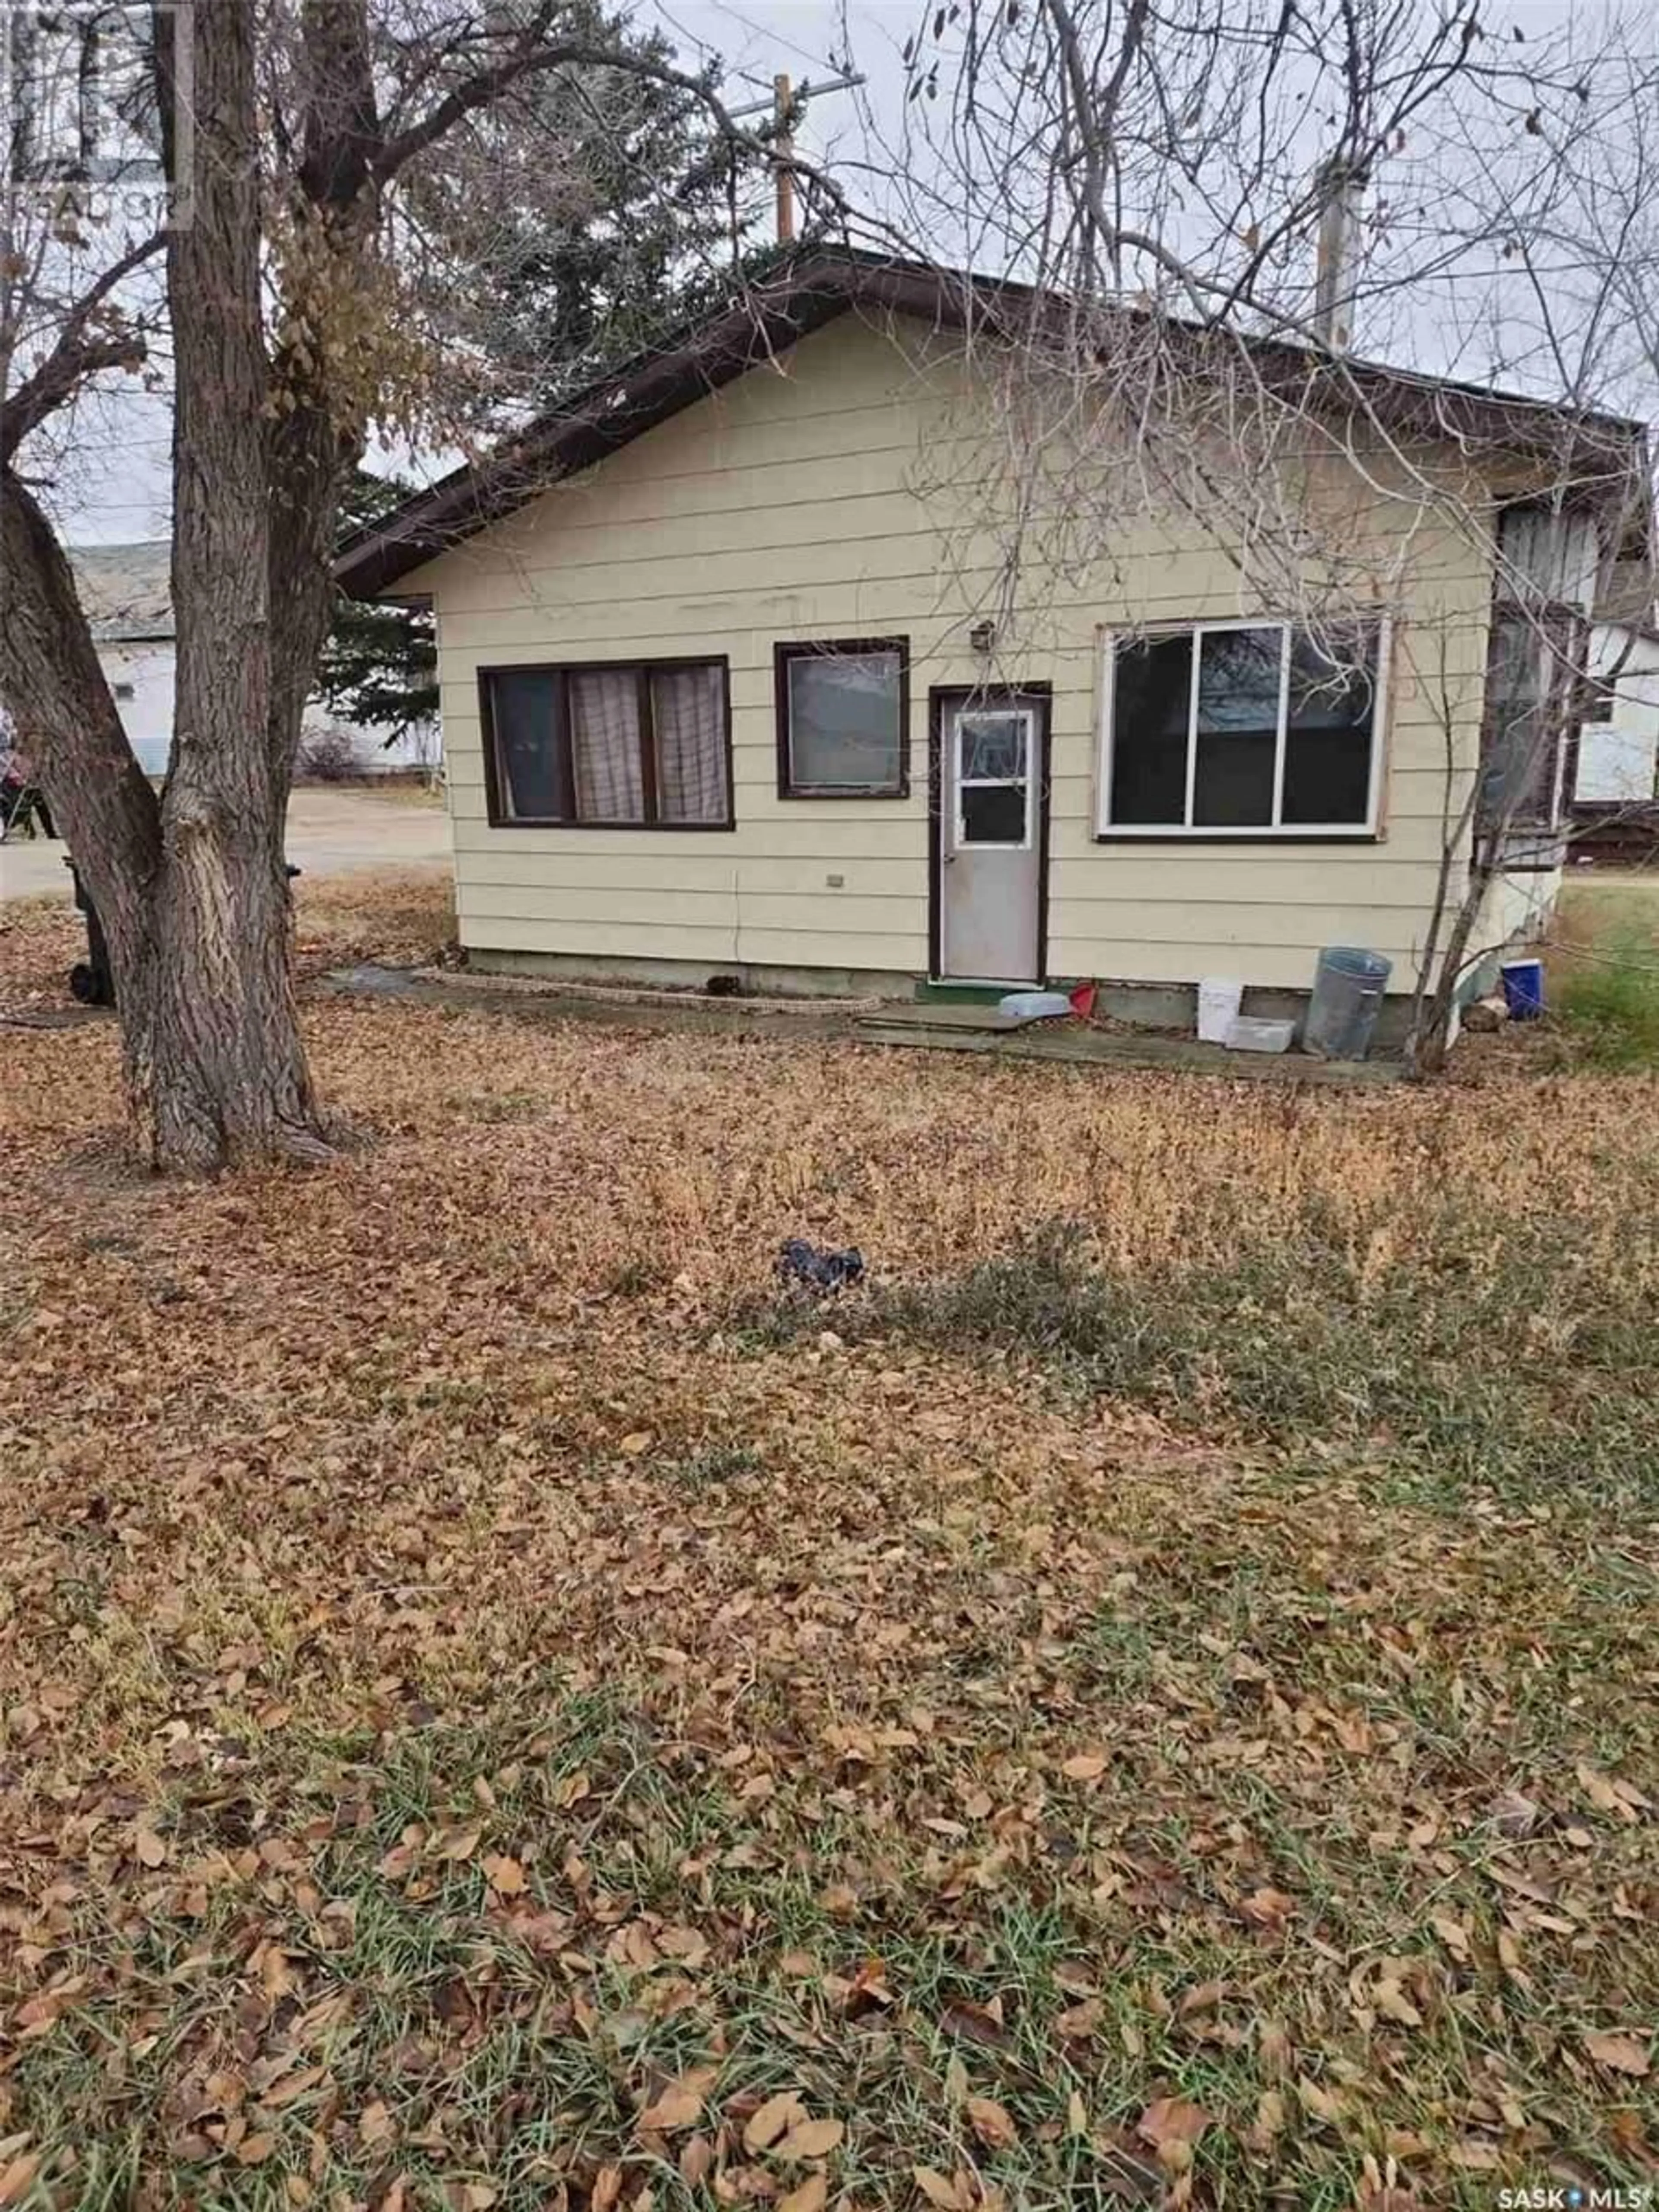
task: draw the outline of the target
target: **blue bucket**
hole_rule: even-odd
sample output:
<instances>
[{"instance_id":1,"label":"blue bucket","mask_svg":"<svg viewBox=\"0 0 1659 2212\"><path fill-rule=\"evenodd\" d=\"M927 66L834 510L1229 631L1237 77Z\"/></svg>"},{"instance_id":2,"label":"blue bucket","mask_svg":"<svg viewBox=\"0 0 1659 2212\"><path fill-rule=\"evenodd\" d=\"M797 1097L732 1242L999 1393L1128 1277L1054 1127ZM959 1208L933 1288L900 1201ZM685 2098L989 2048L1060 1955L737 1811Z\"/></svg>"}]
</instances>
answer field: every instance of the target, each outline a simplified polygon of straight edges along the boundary
<instances>
[{"instance_id":1,"label":"blue bucket","mask_svg":"<svg viewBox=\"0 0 1659 2212\"><path fill-rule=\"evenodd\" d=\"M1536 1019L1544 1012L1544 979L1542 961L1535 957L1502 963L1500 969L1501 985L1510 1019L1516 1021Z\"/></svg>"}]
</instances>

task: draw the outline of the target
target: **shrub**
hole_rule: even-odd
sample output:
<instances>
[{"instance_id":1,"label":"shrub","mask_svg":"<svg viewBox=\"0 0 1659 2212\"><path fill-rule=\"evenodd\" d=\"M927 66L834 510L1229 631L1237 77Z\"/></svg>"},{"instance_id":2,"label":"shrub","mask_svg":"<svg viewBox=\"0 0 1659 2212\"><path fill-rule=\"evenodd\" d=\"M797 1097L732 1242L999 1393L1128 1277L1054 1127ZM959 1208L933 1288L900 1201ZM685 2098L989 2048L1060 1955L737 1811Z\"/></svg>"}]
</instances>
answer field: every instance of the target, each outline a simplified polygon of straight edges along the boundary
<instances>
[{"instance_id":1,"label":"shrub","mask_svg":"<svg viewBox=\"0 0 1659 2212\"><path fill-rule=\"evenodd\" d=\"M301 779L325 782L342 782L353 780L361 774L356 745L350 732L336 726L307 730L302 737L296 763L297 774Z\"/></svg>"},{"instance_id":2,"label":"shrub","mask_svg":"<svg viewBox=\"0 0 1659 2212\"><path fill-rule=\"evenodd\" d=\"M1576 956L1559 988L1559 1003L1562 1020L1589 1063L1604 1069L1632 1069L1659 1066L1659 947L1645 932L1628 929L1602 937L1595 945Z\"/></svg>"}]
</instances>

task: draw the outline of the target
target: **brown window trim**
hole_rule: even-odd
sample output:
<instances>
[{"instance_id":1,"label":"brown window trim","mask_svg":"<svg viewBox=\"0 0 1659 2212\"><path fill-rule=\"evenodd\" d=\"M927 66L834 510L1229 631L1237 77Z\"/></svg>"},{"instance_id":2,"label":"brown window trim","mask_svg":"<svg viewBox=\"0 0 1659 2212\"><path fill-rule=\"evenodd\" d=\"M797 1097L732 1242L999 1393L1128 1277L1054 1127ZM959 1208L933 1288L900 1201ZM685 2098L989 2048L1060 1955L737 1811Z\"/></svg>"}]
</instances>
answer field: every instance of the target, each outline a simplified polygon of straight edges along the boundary
<instances>
[{"instance_id":1,"label":"brown window trim","mask_svg":"<svg viewBox=\"0 0 1659 2212\"><path fill-rule=\"evenodd\" d=\"M494 664L477 668L488 819L490 827L509 830L557 829L580 831L728 832L736 829L730 669L729 655L708 653L574 662ZM586 673L635 671L639 680L641 744L641 786L648 819L586 821L567 817L524 817L510 814L504 803L493 714L491 679L499 675L546 675L567 678ZM657 672L711 667L720 670L722 688L723 734L727 799L726 817L714 823L657 819L656 764L649 678ZM568 681L561 691L562 710L558 739L564 750L567 786L574 793Z\"/></svg>"},{"instance_id":2,"label":"brown window trim","mask_svg":"<svg viewBox=\"0 0 1659 2212\"><path fill-rule=\"evenodd\" d=\"M889 636L872 639L841 639L776 642L774 648L777 790L780 799L827 800L908 798L910 787L910 661L908 636ZM899 658L899 715L898 777L896 784L796 787L792 778L789 748L789 663L796 658L866 655L894 652Z\"/></svg>"}]
</instances>

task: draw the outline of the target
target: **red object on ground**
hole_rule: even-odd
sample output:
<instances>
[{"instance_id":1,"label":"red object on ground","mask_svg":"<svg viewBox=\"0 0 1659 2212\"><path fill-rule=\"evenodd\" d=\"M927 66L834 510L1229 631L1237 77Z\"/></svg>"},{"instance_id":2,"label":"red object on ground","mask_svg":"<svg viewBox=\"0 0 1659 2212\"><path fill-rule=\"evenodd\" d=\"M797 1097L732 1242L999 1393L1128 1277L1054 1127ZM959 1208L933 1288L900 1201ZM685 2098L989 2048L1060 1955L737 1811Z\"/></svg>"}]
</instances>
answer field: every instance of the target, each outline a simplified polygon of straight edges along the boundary
<instances>
[{"instance_id":1,"label":"red object on ground","mask_svg":"<svg viewBox=\"0 0 1659 2212\"><path fill-rule=\"evenodd\" d=\"M1093 981L1079 984L1068 995L1073 1012L1080 1018L1086 1020L1091 1018L1097 995L1097 986Z\"/></svg>"}]
</instances>

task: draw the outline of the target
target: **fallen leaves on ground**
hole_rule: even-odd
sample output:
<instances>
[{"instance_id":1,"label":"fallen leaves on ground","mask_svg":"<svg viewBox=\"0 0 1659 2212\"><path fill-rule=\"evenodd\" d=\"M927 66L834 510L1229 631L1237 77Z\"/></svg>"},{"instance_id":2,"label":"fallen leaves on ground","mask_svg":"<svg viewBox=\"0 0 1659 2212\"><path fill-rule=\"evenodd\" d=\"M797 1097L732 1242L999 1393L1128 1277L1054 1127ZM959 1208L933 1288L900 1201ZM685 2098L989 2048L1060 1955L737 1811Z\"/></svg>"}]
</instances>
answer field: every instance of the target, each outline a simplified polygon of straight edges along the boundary
<instances>
[{"instance_id":1,"label":"fallen leaves on ground","mask_svg":"<svg viewBox=\"0 0 1659 2212\"><path fill-rule=\"evenodd\" d=\"M1172 2143L1194 2144L1211 2124L1211 2115L1192 2100L1178 2097L1164 2097L1149 2106L1136 2122L1136 2134L1159 2150Z\"/></svg>"},{"instance_id":2,"label":"fallen leaves on ground","mask_svg":"<svg viewBox=\"0 0 1659 2212\"><path fill-rule=\"evenodd\" d=\"M1616 2032L1586 2034L1583 2046L1595 2063L1613 2071L1638 2078L1646 2076L1652 2069L1646 2039Z\"/></svg>"},{"instance_id":3,"label":"fallen leaves on ground","mask_svg":"<svg viewBox=\"0 0 1659 2212\"><path fill-rule=\"evenodd\" d=\"M1 1431L0 2203L316 2203L407 2212L759 2201L793 2212L923 2203L968 2212L1097 2186L1128 2202L1325 2203L1482 2204L1569 2157L1608 2184L1652 2167L1653 1950L1655 1505L1572 1425L1581 1401L1620 1409L1632 1458L1653 1430L1648 1373L1618 1330L1574 1317L1596 1264L1659 1282L1642 1224L1653 1088L1591 1082L1341 1097L516 1020L313 1000L307 1017L321 1083L370 1138L322 1175L238 1175L200 1189L135 1181L120 1163L111 1030L1 1032ZM1032 1218L1074 1218L1153 1309L1169 1269L1304 1205L1351 1241L1354 1315L1390 1297L1402 1255L1479 1306L1481 1238L1435 1243L1446 1188L1468 1192L1471 1221L1576 1218L1583 1239L1538 1285L1536 1366L1559 1395L1561 1466L1550 1481L1437 1473L1408 1437L1248 1430L1200 1373L1183 1408L1079 1390L1044 1356L860 1336L848 1313L773 1342L735 1322L785 1232L864 1246L881 1273L926 1281L1012 1248ZM1241 1288L1231 1334L1261 1326Z\"/></svg>"},{"instance_id":4,"label":"fallen leaves on ground","mask_svg":"<svg viewBox=\"0 0 1659 2212\"><path fill-rule=\"evenodd\" d=\"M639 2116L639 2125L643 2129L657 2129L667 2133L681 2131L695 2126L703 2112L703 2097L701 2089L684 2083L670 2083Z\"/></svg>"}]
</instances>

